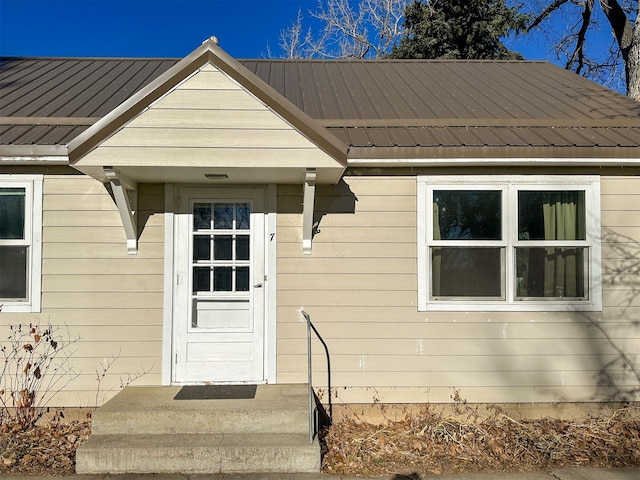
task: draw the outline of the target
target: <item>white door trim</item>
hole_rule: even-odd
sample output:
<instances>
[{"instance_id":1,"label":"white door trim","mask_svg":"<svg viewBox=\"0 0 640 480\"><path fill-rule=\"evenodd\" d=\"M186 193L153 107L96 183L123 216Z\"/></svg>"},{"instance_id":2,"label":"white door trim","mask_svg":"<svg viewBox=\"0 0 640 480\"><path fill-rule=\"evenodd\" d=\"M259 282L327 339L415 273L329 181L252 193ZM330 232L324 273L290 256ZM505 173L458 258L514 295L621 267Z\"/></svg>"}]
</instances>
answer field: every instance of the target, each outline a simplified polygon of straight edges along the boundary
<instances>
[{"instance_id":1,"label":"white door trim","mask_svg":"<svg viewBox=\"0 0 640 480\"><path fill-rule=\"evenodd\" d=\"M277 309L276 299L277 289L276 276L277 252L276 248L277 242L276 228L277 222L277 187L274 183L267 186L265 199L266 207L264 251L265 263L265 274L267 280L265 284L265 304L264 308L265 322L265 376L267 383L274 384L277 382L276 374L277 372L277 336L276 323Z\"/></svg>"},{"instance_id":2,"label":"white door trim","mask_svg":"<svg viewBox=\"0 0 640 480\"><path fill-rule=\"evenodd\" d=\"M276 326L276 222L277 186L271 184L263 186L265 190L265 223L263 245L264 243L265 273L266 277L264 288L264 375L266 383L276 383L277 359L276 348L277 341ZM225 188L199 184L189 185L166 183L165 188L164 279L162 346L162 385L172 385L174 363L173 326L175 283L175 211L177 207L177 196L179 189L183 187L208 188ZM229 185L229 188L242 188L251 186L237 185Z\"/></svg>"},{"instance_id":3,"label":"white door trim","mask_svg":"<svg viewBox=\"0 0 640 480\"><path fill-rule=\"evenodd\" d=\"M162 385L165 386L171 385L173 359L173 323L174 280L175 276L174 269L174 223L175 187L174 183L166 183L164 191L165 198L164 231L164 276L163 315L162 342Z\"/></svg>"}]
</instances>

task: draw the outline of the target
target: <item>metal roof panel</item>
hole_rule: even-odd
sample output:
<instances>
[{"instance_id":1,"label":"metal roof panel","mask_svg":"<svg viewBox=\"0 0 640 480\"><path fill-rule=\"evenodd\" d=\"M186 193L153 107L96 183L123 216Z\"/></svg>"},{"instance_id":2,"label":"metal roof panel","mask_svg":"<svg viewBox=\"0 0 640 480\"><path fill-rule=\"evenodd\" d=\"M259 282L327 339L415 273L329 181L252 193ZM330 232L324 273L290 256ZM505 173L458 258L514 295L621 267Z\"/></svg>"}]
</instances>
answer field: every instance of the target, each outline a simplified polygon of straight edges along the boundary
<instances>
[{"instance_id":1,"label":"metal roof panel","mask_svg":"<svg viewBox=\"0 0 640 480\"><path fill-rule=\"evenodd\" d=\"M640 134L640 104L576 75L544 62L452 60L290 60L251 59L238 61L309 116L352 147L376 146L418 149L424 147L573 147L638 148ZM94 121L106 115L177 63L179 59L37 58L2 58L0 62L0 144L66 144Z\"/></svg>"}]
</instances>

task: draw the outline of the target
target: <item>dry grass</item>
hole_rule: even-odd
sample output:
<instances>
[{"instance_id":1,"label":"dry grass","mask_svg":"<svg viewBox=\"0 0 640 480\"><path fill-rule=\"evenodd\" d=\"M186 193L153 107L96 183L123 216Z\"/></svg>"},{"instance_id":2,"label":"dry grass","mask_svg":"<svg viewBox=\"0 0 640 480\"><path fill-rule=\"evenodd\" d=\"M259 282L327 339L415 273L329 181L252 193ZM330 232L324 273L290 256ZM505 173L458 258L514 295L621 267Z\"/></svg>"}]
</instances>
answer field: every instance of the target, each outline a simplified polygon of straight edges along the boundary
<instances>
[{"instance_id":1,"label":"dry grass","mask_svg":"<svg viewBox=\"0 0 640 480\"><path fill-rule=\"evenodd\" d=\"M631 406L614 411L607 415L594 415L578 420L563 420L548 418L537 420L515 420L496 407L484 413L460 403L449 413L430 409L428 405L400 420L375 425L365 422L357 415L346 416L325 432L324 442L323 472L330 474L356 476L375 476L417 472L427 474L439 474L484 471L530 471L572 466L609 467L640 466L640 406ZM90 421L68 421L56 418L24 431L18 425L13 429L5 425L0 432L0 475L23 474L49 476L73 474L76 448L90 435Z\"/></svg>"},{"instance_id":2,"label":"dry grass","mask_svg":"<svg viewBox=\"0 0 640 480\"><path fill-rule=\"evenodd\" d=\"M334 424L325 434L324 473L355 476L373 476L415 472L429 474L455 473L483 471L531 471L570 466L615 467L640 465L640 407L626 407L607 415L592 416L579 420L563 420L548 418L537 420L516 420L508 416L498 407L489 408L489 413L483 413L460 402L451 414L437 413L426 406L416 413L407 414L404 419L375 425L364 422L354 415Z\"/></svg>"}]
</instances>

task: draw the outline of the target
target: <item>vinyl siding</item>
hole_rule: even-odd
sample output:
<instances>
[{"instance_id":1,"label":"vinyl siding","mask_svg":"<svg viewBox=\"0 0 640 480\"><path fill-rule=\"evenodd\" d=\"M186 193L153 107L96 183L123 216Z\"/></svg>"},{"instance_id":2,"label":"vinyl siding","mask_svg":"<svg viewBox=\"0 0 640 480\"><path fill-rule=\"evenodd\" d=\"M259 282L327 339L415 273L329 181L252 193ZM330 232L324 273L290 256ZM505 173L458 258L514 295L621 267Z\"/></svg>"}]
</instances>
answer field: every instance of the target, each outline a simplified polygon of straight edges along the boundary
<instances>
[{"instance_id":1,"label":"vinyl siding","mask_svg":"<svg viewBox=\"0 0 640 480\"><path fill-rule=\"evenodd\" d=\"M387 402L449 402L455 387L469 402L543 402L616 400L638 383L624 363L622 355L637 367L640 363L640 334L637 324L640 314L640 214L640 180L634 177L602 177L603 312L417 312L416 176L348 176L337 186L317 186L315 217L318 227L311 255L302 255L302 187L297 185L278 186L277 244L277 382L306 382L306 330L299 311L303 308L309 312L331 353L332 379L339 401L369 403L375 398ZM70 363L79 374L50 405L91 406L112 396L128 379L138 377L136 384L161 384L162 358L164 185L139 185L139 250L136 256L127 255L125 237L115 205L101 183L78 175L47 175L44 180L42 314L0 314L1 328L20 323L53 323L77 339ZM326 383L325 359L320 344L314 340L313 353L316 386ZM96 376L113 361L100 385Z\"/></svg>"},{"instance_id":2,"label":"vinyl siding","mask_svg":"<svg viewBox=\"0 0 640 480\"><path fill-rule=\"evenodd\" d=\"M640 286L638 260L640 256L640 180L633 177L603 177L601 186L602 200L603 312L417 312L416 177L346 176L344 186L317 188L316 215L319 225L311 256L301 255L301 216L295 209L301 202L301 189L294 187L279 188L278 247L278 382L296 382L306 380L306 330L299 311L305 309L328 345L331 357L332 383L339 401L368 403L376 399L387 402L449 402L456 388L462 397L472 402L546 402L620 400L630 390L637 389L637 379L624 364L624 357L636 366L640 365L640 331L636 328L640 312ZM326 387L326 368L322 346L314 340L313 357L316 384Z\"/></svg>"},{"instance_id":3,"label":"vinyl siding","mask_svg":"<svg viewBox=\"0 0 640 480\"><path fill-rule=\"evenodd\" d=\"M70 348L69 365L77 375L48 405L96 406L117 392L122 384L136 378L137 384L159 384L161 379L163 277L164 185L139 185L138 206L139 251L137 256L127 255L126 239L115 204L102 184L88 177L73 175L49 175L44 178L43 222L42 310L41 314L1 314L0 319L3 330L9 325L36 323L43 325L51 322L62 341L68 336L77 340ZM108 372L99 383L97 378L108 365Z\"/></svg>"}]
</instances>

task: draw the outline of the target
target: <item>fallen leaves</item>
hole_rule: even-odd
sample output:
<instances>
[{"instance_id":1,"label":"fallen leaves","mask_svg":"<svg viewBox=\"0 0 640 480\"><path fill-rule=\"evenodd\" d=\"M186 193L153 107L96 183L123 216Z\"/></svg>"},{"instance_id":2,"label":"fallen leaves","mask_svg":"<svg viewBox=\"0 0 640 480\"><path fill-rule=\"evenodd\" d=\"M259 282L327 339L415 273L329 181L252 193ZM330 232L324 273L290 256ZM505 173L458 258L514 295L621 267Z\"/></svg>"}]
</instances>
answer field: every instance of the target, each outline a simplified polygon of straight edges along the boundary
<instances>
[{"instance_id":1,"label":"fallen leaves","mask_svg":"<svg viewBox=\"0 0 640 480\"><path fill-rule=\"evenodd\" d=\"M376 425L363 422L354 417L334 424L324 435L325 453L323 459L323 472L330 474L356 476L377 476L418 471L433 475L483 471L529 471L572 466L615 467L640 465L640 409L630 407L607 417L589 417L576 422L548 418L537 420L514 420L496 409L495 414L480 416L476 413L451 416L433 413L427 408L400 421ZM66 422L58 420L25 430L5 425L0 432L0 476L14 474L45 475L66 475L74 473L75 451L90 435L90 422Z\"/></svg>"},{"instance_id":2,"label":"fallen leaves","mask_svg":"<svg viewBox=\"0 0 640 480\"><path fill-rule=\"evenodd\" d=\"M42 475L62 475L73 474L75 469L75 451L90 435L90 422L71 422L67 423L57 421L47 424L38 425L25 431L19 428L13 429L5 425L0 434L0 475L17 474Z\"/></svg>"},{"instance_id":3,"label":"fallen leaves","mask_svg":"<svg viewBox=\"0 0 640 480\"><path fill-rule=\"evenodd\" d=\"M347 419L333 425L326 433L323 469L325 473L356 476L375 476L417 471L434 474L485 471L529 471L572 466L613 467L640 465L640 411L631 407L618 411L610 417L591 417L576 421L547 418L538 420L514 420L497 409L493 414L482 416L470 409L460 415L450 416L433 413L426 407L419 414L408 415L404 420L375 425L363 422L356 418Z\"/></svg>"}]
</instances>

